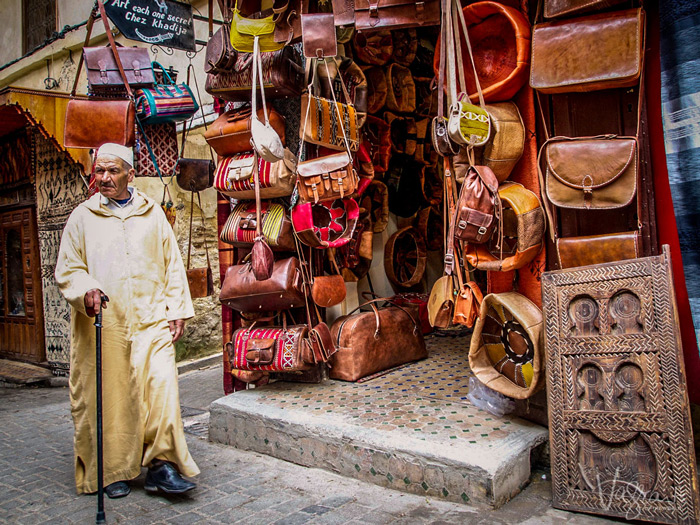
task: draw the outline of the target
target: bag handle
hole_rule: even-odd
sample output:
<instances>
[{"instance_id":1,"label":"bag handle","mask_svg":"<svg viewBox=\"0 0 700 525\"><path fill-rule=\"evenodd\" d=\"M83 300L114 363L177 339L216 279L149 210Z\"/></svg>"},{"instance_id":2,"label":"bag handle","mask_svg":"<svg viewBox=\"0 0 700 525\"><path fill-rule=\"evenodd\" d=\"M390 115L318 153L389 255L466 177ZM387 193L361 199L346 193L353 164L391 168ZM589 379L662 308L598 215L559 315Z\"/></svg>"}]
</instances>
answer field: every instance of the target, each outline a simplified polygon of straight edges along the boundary
<instances>
[{"instance_id":1,"label":"bag handle","mask_svg":"<svg viewBox=\"0 0 700 525\"><path fill-rule=\"evenodd\" d=\"M366 306L372 307L375 316L376 326L374 337L376 340L379 336L381 327L379 313L376 303L381 302L387 302L404 312L407 315L414 325L414 335L417 334L420 328L416 321L409 311L402 306L397 304L392 298L382 297L378 297L361 304L346 314L348 316ZM340 337L340 329L337 336ZM363 293L366 297L367 291Z\"/></svg>"},{"instance_id":2,"label":"bag handle","mask_svg":"<svg viewBox=\"0 0 700 525\"><path fill-rule=\"evenodd\" d=\"M459 0L453 0L453 12L456 11L461 25L468 51L473 72L479 100L480 107L486 111L482 90L475 65L474 59L466 22L464 16L463 9L460 4ZM455 25L456 48L457 57L459 64L460 79L464 90L468 97L466 84L464 81L464 75L458 27Z\"/></svg>"},{"instance_id":3,"label":"bag handle","mask_svg":"<svg viewBox=\"0 0 700 525\"><path fill-rule=\"evenodd\" d=\"M197 193L198 202L202 224L206 232L206 226L205 219L202 207L200 192L191 192L190 220L189 221L189 239L188 244L187 265L186 269L190 270L190 261L192 245L193 216L194 194ZM207 264L207 268L211 271L211 265L208 250L206 235L204 237L204 242Z\"/></svg>"},{"instance_id":4,"label":"bag handle","mask_svg":"<svg viewBox=\"0 0 700 525\"><path fill-rule=\"evenodd\" d=\"M447 25L446 10L447 0L441 0L441 21L442 25L441 29L440 48L440 57L437 81L438 94L437 109L437 115L438 119L444 117L444 83L446 59L446 29Z\"/></svg>"},{"instance_id":5,"label":"bag handle","mask_svg":"<svg viewBox=\"0 0 700 525\"><path fill-rule=\"evenodd\" d=\"M176 84L164 66L157 61L153 61L152 63L152 67L154 68L158 68L162 71L164 78L164 80L167 79L167 84L165 81L164 84L169 85L174 85Z\"/></svg>"}]
</instances>

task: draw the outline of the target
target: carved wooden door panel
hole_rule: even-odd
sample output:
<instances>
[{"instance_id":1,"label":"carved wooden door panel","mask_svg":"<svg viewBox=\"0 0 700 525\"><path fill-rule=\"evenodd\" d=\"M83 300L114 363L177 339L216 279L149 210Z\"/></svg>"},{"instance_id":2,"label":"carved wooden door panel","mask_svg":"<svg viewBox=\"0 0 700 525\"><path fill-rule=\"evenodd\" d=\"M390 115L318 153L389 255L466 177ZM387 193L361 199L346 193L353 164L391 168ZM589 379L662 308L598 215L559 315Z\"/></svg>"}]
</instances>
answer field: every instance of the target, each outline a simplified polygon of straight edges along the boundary
<instances>
[{"instance_id":1,"label":"carved wooden door panel","mask_svg":"<svg viewBox=\"0 0 700 525\"><path fill-rule=\"evenodd\" d=\"M553 505L558 508L664 523L699 523L697 476L685 376L668 247L664 246L663 255L620 262L544 273L542 281L547 360L547 388L549 405L553 487Z\"/></svg>"},{"instance_id":2,"label":"carved wooden door panel","mask_svg":"<svg viewBox=\"0 0 700 525\"><path fill-rule=\"evenodd\" d=\"M26 207L0 213L0 358L9 358L34 362L45 362L44 328L43 323L43 309L35 217L33 207Z\"/></svg>"}]
</instances>

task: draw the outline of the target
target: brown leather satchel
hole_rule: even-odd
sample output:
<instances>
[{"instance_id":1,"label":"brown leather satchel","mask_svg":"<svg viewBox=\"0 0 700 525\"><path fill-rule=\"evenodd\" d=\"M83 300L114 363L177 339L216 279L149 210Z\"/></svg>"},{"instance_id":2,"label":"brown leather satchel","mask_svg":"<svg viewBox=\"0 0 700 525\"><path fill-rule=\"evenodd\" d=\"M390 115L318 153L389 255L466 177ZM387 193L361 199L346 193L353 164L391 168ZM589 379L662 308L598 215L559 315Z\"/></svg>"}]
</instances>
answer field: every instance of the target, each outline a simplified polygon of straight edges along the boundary
<instances>
[{"instance_id":1,"label":"brown leather satchel","mask_svg":"<svg viewBox=\"0 0 700 525\"><path fill-rule=\"evenodd\" d=\"M217 118L203 134L207 142L218 155L225 157L240 153L252 151L251 138L251 126L252 110L249 105L243 108L227 111ZM281 141L285 145L285 118L272 108L268 108L268 114L271 126L280 137ZM258 121L265 122L264 110L261 108L257 110Z\"/></svg>"},{"instance_id":2,"label":"brown leather satchel","mask_svg":"<svg viewBox=\"0 0 700 525\"><path fill-rule=\"evenodd\" d=\"M376 299L364 304L334 322L331 330L331 334L338 350L330 359L330 378L348 381L355 381L369 375L406 363L426 358L428 354L420 325L405 308L394 305L387 308L377 308L376 304L387 299ZM373 310L352 315L356 310L368 304Z\"/></svg>"},{"instance_id":3,"label":"brown leather satchel","mask_svg":"<svg viewBox=\"0 0 700 525\"><path fill-rule=\"evenodd\" d=\"M271 277L262 281L257 280L253 274L250 262L230 266L227 270L219 298L221 303L235 310L243 312L266 312L300 307L304 305L303 281L299 260L295 257L275 261Z\"/></svg>"},{"instance_id":4,"label":"brown leather satchel","mask_svg":"<svg viewBox=\"0 0 700 525\"><path fill-rule=\"evenodd\" d=\"M283 43L287 45L298 42L302 36L301 22L302 4L302 0L276 0L273 5L273 11L276 16L275 22L274 41L279 43Z\"/></svg>"},{"instance_id":5,"label":"brown leather satchel","mask_svg":"<svg viewBox=\"0 0 700 525\"><path fill-rule=\"evenodd\" d=\"M450 326L452 322L455 303L454 288L454 278L449 275L444 275L436 281L432 287L428 302L428 320L431 326L438 328L446 328Z\"/></svg>"},{"instance_id":6,"label":"brown leather satchel","mask_svg":"<svg viewBox=\"0 0 700 525\"><path fill-rule=\"evenodd\" d=\"M102 2L97 2L110 44L110 51L114 53L115 60L128 98L124 100L113 99L101 100L96 98L84 99L74 98L76 94L84 57L80 59L71 93L71 98L66 109L64 136L64 146L70 148L96 148L106 143L116 143L131 147L135 142L135 109L133 93L130 87L120 59L116 47ZM97 12L94 7L87 24L85 47L89 42Z\"/></svg>"},{"instance_id":7,"label":"brown leather satchel","mask_svg":"<svg viewBox=\"0 0 700 525\"><path fill-rule=\"evenodd\" d=\"M216 74L231 70L235 65L237 57L237 52L230 43L230 22L224 22L224 24L210 37L206 47L206 53L204 67L206 73Z\"/></svg>"},{"instance_id":8,"label":"brown leather satchel","mask_svg":"<svg viewBox=\"0 0 700 525\"><path fill-rule=\"evenodd\" d=\"M192 232L194 204L194 198L195 192L191 193L191 203L189 227L189 236L187 258L187 277L191 298L200 298L212 295L214 291L213 274L209 257L206 236L204 238L204 242L207 264L206 268L190 268L190 264L192 247ZM205 226L200 194L196 191L203 225Z\"/></svg>"},{"instance_id":9,"label":"brown leather satchel","mask_svg":"<svg viewBox=\"0 0 700 525\"><path fill-rule=\"evenodd\" d=\"M355 0L332 0L332 9L334 17L334 24L338 26L354 25L355 21Z\"/></svg>"},{"instance_id":10,"label":"brown leather satchel","mask_svg":"<svg viewBox=\"0 0 700 525\"><path fill-rule=\"evenodd\" d=\"M535 25L532 35L532 53L530 79L530 86L538 91L551 94L558 93L593 91L604 89L633 86L638 83L642 69L644 53L645 14L642 8L591 15L570 20L553 21Z\"/></svg>"},{"instance_id":11,"label":"brown leather satchel","mask_svg":"<svg viewBox=\"0 0 700 525\"><path fill-rule=\"evenodd\" d=\"M619 261L638 258L641 252L640 245L640 231L627 232L587 236L560 238L556 240L556 246L559 263L561 269Z\"/></svg>"},{"instance_id":12,"label":"brown leather satchel","mask_svg":"<svg viewBox=\"0 0 700 525\"><path fill-rule=\"evenodd\" d=\"M483 295L476 282L470 281L461 285L459 290L456 295L454 304L453 319L453 324L461 324L469 328L473 327L479 315L479 311L483 300Z\"/></svg>"},{"instance_id":13,"label":"brown leather satchel","mask_svg":"<svg viewBox=\"0 0 700 525\"><path fill-rule=\"evenodd\" d=\"M213 160L207 159L202 159L180 158L178 161L178 168L176 178L177 183L182 189L187 191L198 192L213 186L215 165Z\"/></svg>"},{"instance_id":14,"label":"brown leather satchel","mask_svg":"<svg viewBox=\"0 0 700 525\"><path fill-rule=\"evenodd\" d=\"M359 178L353 166L351 155L347 152L342 152L331 155L299 162L297 166L297 187L299 191L299 197L302 202L310 202L314 203L348 197L352 195L357 189Z\"/></svg>"},{"instance_id":15,"label":"brown leather satchel","mask_svg":"<svg viewBox=\"0 0 700 525\"><path fill-rule=\"evenodd\" d=\"M88 88L92 93L98 94L111 93L117 88L123 88L124 84L111 46L87 47L82 49L87 72ZM148 49L137 47L117 47L117 51L124 69L126 80L133 89L151 87L155 84L155 80Z\"/></svg>"},{"instance_id":16,"label":"brown leather satchel","mask_svg":"<svg viewBox=\"0 0 700 525\"><path fill-rule=\"evenodd\" d=\"M484 243L490 239L498 223L496 215L498 199L498 180L490 168L483 166L471 166L468 170L461 188L455 214L451 224L451 228L455 239L471 243Z\"/></svg>"},{"instance_id":17,"label":"brown leather satchel","mask_svg":"<svg viewBox=\"0 0 700 525\"><path fill-rule=\"evenodd\" d=\"M619 4L624 3L624 0L544 0L544 18L558 18L569 17L593 11L606 9L609 7Z\"/></svg>"},{"instance_id":18,"label":"brown leather satchel","mask_svg":"<svg viewBox=\"0 0 700 525\"><path fill-rule=\"evenodd\" d=\"M304 13L301 17L302 37L304 56L307 58L314 58L335 57L338 53L338 48L337 44L333 13ZM303 2L304 7L308 6L308 2Z\"/></svg>"},{"instance_id":19,"label":"brown leather satchel","mask_svg":"<svg viewBox=\"0 0 700 525\"><path fill-rule=\"evenodd\" d=\"M330 330L325 322L319 323L309 330L308 335L308 339L310 343L315 363L324 363L329 361L330 357L338 351L333 341Z\"/></svg>"},{"instance_id":20,"label":"brown leather satchel","mask_svg":"<svg viewBox=\"0 0 700 525\"><path fill-rule=\"evenodd\" d=\"M440 25L440 0L355 0L355 26L357 31L372 31L382 29L397 29L410 27Z\"/></svg>"}]
</instances>

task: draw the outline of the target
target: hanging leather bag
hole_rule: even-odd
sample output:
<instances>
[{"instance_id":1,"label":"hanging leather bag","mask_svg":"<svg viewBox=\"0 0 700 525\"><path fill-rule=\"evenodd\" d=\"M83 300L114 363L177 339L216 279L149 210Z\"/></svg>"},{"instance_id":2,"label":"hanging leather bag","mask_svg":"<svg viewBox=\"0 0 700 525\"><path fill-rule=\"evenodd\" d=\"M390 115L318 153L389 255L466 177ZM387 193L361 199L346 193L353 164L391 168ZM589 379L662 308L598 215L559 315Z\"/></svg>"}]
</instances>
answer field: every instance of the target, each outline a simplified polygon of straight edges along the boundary
<instances>
[{"instance_id":1,"label":"hanging leather bag","mask_svg":"<svg viewBox=\"0 0 700 525\"><path fill-rule=\"evenodd\" d=\"M195 192L203 191L205 189L212 187L214 180L214 174L215 166L214 161L207 159L180 158L178 162L178 170L176 176L177 183L183 190Z\"/></svg>"},{"instance_id":2,"label":"hanging leather bag","mask_svg":"<svg viewBox=\"0 0 700 525\"><path fill-rule=\"evenodd\" d=\"M242 328L235 331L231 342L226 343L227 351L230 355L230 367L241 370L252 370L276 372L282 372L308 370L314 366L313 358L308 340L308 325L286 326L286 316L283 316L284 322L282 327L258 327Z\"/></svg>"},{"instance_id":3,"label":"hanging leather bag","mask_svg":"<svg viewBox=\"0 0 700 525\"><path fill-rule=\"evenodd\" d=\"M239 8L240 1L236 0L232 12L230 39L232 47L240 53L252 53L255 46L255 41L257 38L260 51L265 52L269 52L276 51L282 48L284 44L276 42L274 38L275 24L275 16L273 10L259 11L249 17L244 17ZM260 1L258 5L263 4Z\"/></svg>"},{"instance_id":4,"label":"hanging leather bag","mask_svg":"<svg viewBox=\"0 0 700 525\"><path fill-rule=\"evenodd\" d=\"M296 167L297 175L297 185L301 202L312 202L317 203L321 201L340 199L353 195L358 187L359 178L353 166L352 158L348 152L340 152L340 153L299 162Z\"/></svg>"},{"instance_id":5,"label":"hanging leather bag","mask_svg":"<svg viewBox=\"0 0 700 525\"><path fill-rule=\"evenodd\" d=\"M206 141L218 155L225 157L251 151L251 133L252 109L249 105L245 107L228 111L219 116L204 133ZM285 145L285 120L275 109L269 108L269 120L270 124L280 137L281 141ZM259 119L264 119L264 111L262 107L256 111Z\"/></svg>"},{"instance_id":6,"label":"hanging leather bag","mask_svg":"<svg viewBox=\"0 0 700 525\"><path fill-rule=\"evenodd\" d=\"M454 239L470 243L483 243L488 241L496 228L498 221L496 214L498 203L498 181L490 168L482 166L471 166L468 171L461 188L455 214L451 225Z\"/></svg>"},{"instance_id":7,"label":"hanging leather bag","mask_svg":"<svg viewBox=\"0 0 700 525\"><path fill-rule=\"evenodd\" d=\"M428 320L431 326L438 328L448 328L452 323L454 307L454 280L452 276L448 275L442 275L433 285L428 302Z\"/></svg>"},{"instance_id":8,"label":"hanging leather bag","mask_svg":"<svg viewBox=\"0 0 700 525\"><path fill-rule=\"evenodd\" d=\"M64 133L64 146L68 148L96 148L106 143L115 143L131 147L135 142L135 108L133 98L133 94L117 51L116 44L112 35L102 1L98 0L97 4L103 21L110 44L109 50L113 55L119 71L120 77L128 98L120 99L75 98L79 79L84 59L82 55L77 69L74 83L71 93L71 100L67 103ZM89 42L92 30L97 14L94 8L88 20L84 48ZM150 68L150 58L148 63Z\"/></svg>"},{"instance_id":9,"label":"hanging leather bag","mask_svg":"<svg viewBox=\"0 0 700 525\"><path fill-rule=\"evenodd\" d=\"M147 124L186 121L196 113L199 107L191 90L187 84L174 82L165 68L159 62L153 62L153 67L159 69L164 78L163 82L151 87L142 88L136 91L136 115L142 123Z\"/></svg>"},{"instance_id":10,"label":"hanging leather bag","mask_svg":"<svg viewBox=\"0 0 700 525\"><path fill-rule=\"evenodd\" d=\"M220 241L238 247L249 247L254 243L258 221L256 217L256 207L254 202L247 201L236 204L220 232ZM291 223L285 212L285 207L277 203L263 202L261 206L261 212L262 232L268 244L276 251L294 251L295 249L292 227Z\"/></svg>"},{"instance_id":11,"label":"hanging leather bag","mask_svg":"<svg viewBox=\"0 0 700 525\"><path fill-rule=\"evenodd\" d=\"M637 84L641 74L644 54L645 12L640 8L591 15L570 20L547 22L535 25L532 37L532 56L530 78L530 86L540 92L549 94L575 92L586 92L612 88L629 87Z\"/></svg>"},{"instance_id":12,"label":"hanging leather bag","mask_svg":"<svg viewBox=\"0 0 700 525\"><path fill-rule=\"evenodd\" d=\"M207 266L203 268L190 268L190 263L192 247L192 234L194 203L194 196L195 192L192 192L191 199L188 248L187 257L187 277L191 298L197 298L208 297L214 293L214 286L213 277L206 238L206 233L204 239L204 245L206 256ZM203 226L206 232L206 226L203 213L200 194L196 191Z\"/></svg>"},{"instance_id":13,"label":"hanging leather bag","mask_svg":"<svg viewBox=\"0 0 700 525\"><path fill-rule=\"evenodd\" d=\"M294 230L299 240L304 244L311 247L322 249L339 247L349 243L359 218L359 206L351 197L332 201L321 201L317 203L299 203L291 210L291 219Z\"/></svg>"},{"instance_id":14,"label":"hanging leather bag","mask_svg":"<svg viewBox=\"0 0 700 525\"><path fill-rule=\"evenodd\" d=\"M544 18L552 18L569 17L593 11L605 9L618 4L624 3L625 0L544 0Z\"/></svg>"},{"instance_id":15,"label":"hanging leather bag","mask_svg":"<svg viewBox=\"0 0 700 525\"><path fill-rule=\"evenodd\" d=\"M252 272L250 261L228 267L219 298L221 303L237 311L246 312L267 312L300 307L304 305L303 283L300 262L296 257L275 261L271 277L266 280L260 281L256 279Z\"/></svg>"},{"instance_id":16,"label":"hanging leather bag","mask_svg":"<svg viewBox=\"0 0 700 525\"><path fill-rule=\"evenodd\" d=\"M224 22L220 28L209 38L206 49L204 68L205 73L210 74L217 74L229 71L234 67L238 54L231 44L230 39L231 26L229 22Z\"/></svg>"},{"instance_id":17,"label":"hanging leather bag","mask_svg":"<svg viewBox=\"0 0 700 525\"><path fill-rule=\"evenodd\" d=\"M486 166L492 169L499 182L505 181L509 176L524 152L525 138L525 128L520 113L516 104L512 102L505 102L493 104L487 104L486 109L489 115L491 123L491 134L486 144L481 148L475 150L475 163ZM457 181L461 183L459 171L455 169ZM459 154L455 159L455 165L458 161Z\"/></svg>"},{"instance_id":18,"label":"hanging leather bag","mask_svg":"<svg viewBox=\"0 0 700 525\"><path fill-rule=\"evenodd\" d=\"M228 157L221 158L214 177L214 187L223 194L239 200L254 199L255 193L253 176L255 169L256 155L252 152L247 152ZM260 194L262 199L270 199L292 195L296 183L296 158L289 150L285 148L284 159L275 163L271 163L257 156L260 181Z\"/></svg>"},{"instance_id":19,"label":"hanging leather bag","mask_svg":"<svg viewBox=\"0 0 700 525\"><path fill-rule=\"evenodd\" d=\"M440 0L355 0L355 26L357 31L375 31L381 29L396 29L421 26L440 25Z\"/></svg>"}]
</instances>

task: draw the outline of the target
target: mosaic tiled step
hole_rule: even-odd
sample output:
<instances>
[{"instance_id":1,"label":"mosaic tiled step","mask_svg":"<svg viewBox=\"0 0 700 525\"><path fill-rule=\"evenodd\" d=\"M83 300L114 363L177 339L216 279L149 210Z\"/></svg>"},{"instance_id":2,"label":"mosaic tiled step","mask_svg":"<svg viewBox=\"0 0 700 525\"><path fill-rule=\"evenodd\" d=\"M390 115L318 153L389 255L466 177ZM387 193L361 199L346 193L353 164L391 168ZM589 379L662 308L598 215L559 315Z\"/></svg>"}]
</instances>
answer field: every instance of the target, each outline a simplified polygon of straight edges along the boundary
<instances>
[{"instance_id":1,"label":"mosaic tiled step","mask_svg":"<svg viewBox=\"0 0 700 525\"><path fill-rule=\"evenodd\" d=\"M363 384L329 381L320 385L277 383L256 389L239 392L215 401L210 408L210 440L265 454L306 466L320 468L398 490L465 503L483 503L496 507L502 505L520 491L530 477L530 451L547 440L547 429L516 418L498 418L476 408L466 400L469 372L466 353L469 341L463 339L429 339L431 358Z\"/></svg>"}]
</instances>

